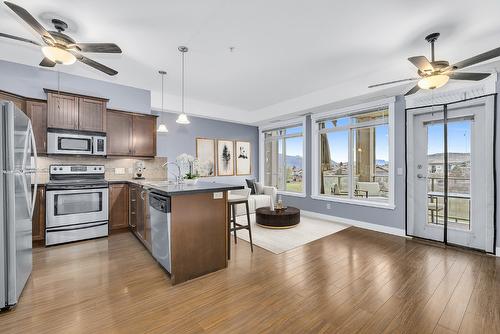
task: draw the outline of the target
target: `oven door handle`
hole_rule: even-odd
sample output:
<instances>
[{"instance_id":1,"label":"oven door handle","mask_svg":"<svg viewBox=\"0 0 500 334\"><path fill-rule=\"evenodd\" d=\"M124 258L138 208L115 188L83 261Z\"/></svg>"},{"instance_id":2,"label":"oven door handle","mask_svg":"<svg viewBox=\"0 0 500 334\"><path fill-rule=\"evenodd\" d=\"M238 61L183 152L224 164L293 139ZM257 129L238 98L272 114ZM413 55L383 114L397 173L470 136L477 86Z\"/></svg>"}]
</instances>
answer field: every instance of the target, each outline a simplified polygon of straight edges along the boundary
<instances>
[{"instance_id":1,"label":"oven door handle","mask_svg":"<svg viewBox=\"0 0 500 334\"><path fill-rule=\"evenodd\" d=\"M47 233L59 232L68 231L79 230L92 228L100 226L106 225L109 223L107 222L103 222L101 223L91 224L87 224L84 226L70 227L64 228L59 227L51 228L46 230Z\"/></svg>"},{"instance_id":2,"label":"oven door handle","mask_svg":"<svg viewBox=\"0 0 500 334\"><path fill-rule=\"evenodd\" d=\"M55 186L47 185L46 188L47 191L59 191L78 190L97 190L108 189L108 185L98 186L79 186L81 187L71 185L65 186Z\"/></svg>"}]
</instances>

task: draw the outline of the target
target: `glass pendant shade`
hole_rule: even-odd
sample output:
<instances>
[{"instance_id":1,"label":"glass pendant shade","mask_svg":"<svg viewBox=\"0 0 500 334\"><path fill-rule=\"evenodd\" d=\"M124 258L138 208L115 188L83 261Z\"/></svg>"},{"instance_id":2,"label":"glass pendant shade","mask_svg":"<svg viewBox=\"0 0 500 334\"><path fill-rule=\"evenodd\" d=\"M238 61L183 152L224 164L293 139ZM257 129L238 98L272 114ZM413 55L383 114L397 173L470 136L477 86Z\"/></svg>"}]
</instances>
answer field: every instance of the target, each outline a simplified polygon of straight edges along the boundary
<instances>
[{"instance_id":1,"label":"glass pendant shade","mask_svg":"<svg viewBox=\"0 0 500 334\"><path fill-rule=\"evenodd\" d=\"M160 133L167 133L168 131L168 130L165 124L162 123L158 125L157 132Z\"/></svg>"},{"instance_id":2,"label":"glass pendant shade","mask_svg":"<svg viewBox=\"0 0 500 334\"><path fill-rule=\"evenodd\" d=\"M70 65L76 62L76 58L74 55L67 51L61 48L50 46L43 46L42 48L42 52L46 58L50 59L50 60L59 64L68 65Z\"/></svg>"},{"instance_id":3,"label":"glass pendant shade","mask_svg":"<svg viewBox=\"0 0 500 334\"><path fill-rule=\"evenodd\" d=\"M422 89L432 89L439 88L443 86L449 81L449 77L446 75L440 74L436 74L438 75L433 75L423 78L418 82L418 86Z\"/></svg>"},{"instance_id":4,"label":"glass pendant shade","mask_svg":"<svg viewBox=\"0 0 500 334\"><path fill-rule=\"evenodd\" d=\"M190 124L190 122L186 114L185 113L181 113L180 115L179 113L178 119L177 117L176 123L183 124Z\"/></svg>"}]
</instances>

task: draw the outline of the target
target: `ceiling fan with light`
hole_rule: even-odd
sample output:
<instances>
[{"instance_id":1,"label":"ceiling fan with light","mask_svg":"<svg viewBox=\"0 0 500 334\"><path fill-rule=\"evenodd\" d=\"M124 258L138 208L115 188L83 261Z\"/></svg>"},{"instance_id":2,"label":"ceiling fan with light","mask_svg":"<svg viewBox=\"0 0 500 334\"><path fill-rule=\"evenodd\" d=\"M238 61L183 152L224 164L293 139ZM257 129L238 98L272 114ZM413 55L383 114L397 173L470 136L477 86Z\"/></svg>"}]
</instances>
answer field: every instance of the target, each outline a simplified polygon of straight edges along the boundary
<instances>
[{"instance_id":1,"label":"ceiling fan with light","mask_svg":"<svg viewBox=\"0 0 500 334\"><path fill-rule=\"evenodd\" d=\"M433 33L425 37L425 40L431 44L431 62L424 56L417 56L408 58L409 61L418 68L417 73L419 77L410 78L377 84L368 87L371 88L397 83L414 81L418 80L417 84L404 95L410 95L415 93L421 89L433 89L441 87L448 83L449 79L460 80L479 81L488 77L491 73L456 72L456 71L500 56L500 47L480 54L451 65L446 60L435 60L435 49L434 45L440 34L438 33Z\"/></svg>"},{"instance_id":2,"label":"ceiling fan with light","mask_svg":"<svg viewBox=\"0 0 500 334\"><path fill-rule=\"evenodd\" d=\"M74 39L63 33L68 27L66 23L58 19L52 19L56 31L48 31L25 9L6 0L4 3L16 14L38 33L41 37L43 44L39 43L35 41L3 33L0 33L0 37L2 37L29 43L40 47L45 58L41 61L40 66L47 67L53 67L57 64L69 65L75 63L77 60L83 63L107 74L112 76L117 74L117 71L84 56L79 52L108 53L122 53L122 51L115 43L77 43Z\"/></svg>"}]
</instances>

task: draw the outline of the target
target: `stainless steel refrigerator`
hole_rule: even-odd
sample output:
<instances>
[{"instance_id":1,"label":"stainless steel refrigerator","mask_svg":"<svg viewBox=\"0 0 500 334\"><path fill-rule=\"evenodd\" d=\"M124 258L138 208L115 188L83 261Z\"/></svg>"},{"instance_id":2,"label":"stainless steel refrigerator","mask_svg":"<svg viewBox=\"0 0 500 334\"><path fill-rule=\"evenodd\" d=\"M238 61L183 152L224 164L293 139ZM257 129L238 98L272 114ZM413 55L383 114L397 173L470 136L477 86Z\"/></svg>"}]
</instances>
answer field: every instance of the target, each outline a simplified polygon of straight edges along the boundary
<instances>
[{"instance_id":1,"label":"stainless steel refrigerator","mask_svg":"<svg viewBox=\"0 0 500 334\"><path fill-rule=\"evenodd\" d=\"M0 101L1 112L0 123L0 169L1 173L0 184L0 308L10 307L16 304L31 274L32 268L32 218L35 200L37 183L36 178L36 148L31 123L28 117L11 102Z\"/></svg>"}]
</instances>

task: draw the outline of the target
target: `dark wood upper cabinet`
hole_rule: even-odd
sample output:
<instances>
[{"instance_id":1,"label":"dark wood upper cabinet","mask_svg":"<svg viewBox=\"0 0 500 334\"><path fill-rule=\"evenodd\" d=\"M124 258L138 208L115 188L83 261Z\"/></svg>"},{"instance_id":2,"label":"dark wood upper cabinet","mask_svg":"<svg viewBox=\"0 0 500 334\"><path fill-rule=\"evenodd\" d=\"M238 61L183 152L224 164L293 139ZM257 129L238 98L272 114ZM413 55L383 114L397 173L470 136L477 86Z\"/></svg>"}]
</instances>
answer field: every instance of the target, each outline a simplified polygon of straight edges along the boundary
<instances>
[{"instance_id":1,"label":"dark wood upper cabinet","mask_svg":"<svg viewBox=\"0 0 500 334\"><path fill-rule=\"evenodd\" d=\"M79 101L79 107L78 105L79 112L78 116L79 130L88 131L102 132L106 132L106 102L101 100L97 100L88 98L80 97L78 101Z\"/></svg>"},{"instance_id":2,"label":"dark wood upper cabinet","mask_svg":"<svg viewBox=\"0 0 500 334\"><path fill-rule=\"evenodd\" d=\"M133 115L133 152L134 156L153 157L156 155L156 116L140 115Z\"/></svg>"},{"instance_id":3,"label":"dark wood upper cabinet","mask_svg":"<svg viewBox=\"0 0 500 334\"><path fill-rule=\"evenodd\" d=\"M47 112L47 124L49 128L56 128L74 130L101 132L106 132L106 104L108 100L103 98L85 96L76 94L66 93L60 93L56 91L45 89L47 96L48 111Z\"/></svg>"},{"instance_id":4,"label":"dark wood upper cabinet","mask_svg":"<svg viewBox=\"0 0 500 334\"><path fill-rule=\"evenodd\" d=\"M47 104L45 101L27 100L26 103L26 113L31 120L36 143L37 153L40 154L47 154Z\"/></svg>"},{"instance_id":5,"label":"dark wood upper cabinet","mask_svg":"<svg viewBox=\"0 0 500 334\"><path fill-rule=\"evenodd\" d=\"M57 128L74 130L78 130L78 97L70 95L60 94L49 92L47 101L48 105L47 116L47 126L51 128Z\"/></svg>"},{"instance_id":6,"label":"dark wood upper cabinet","mask_svg":"<svg viewBox=\"0 0 500 334\"><path fill-rule=\"evenodd\" d=\"M107 155L113 155L124 156L133 155L132 128L133 130L133 119L132 115L124 112L109 110L107 112Z\"/></svg>"},{"instance_id":7,"label":"dark wood upper cabinet","mask_svg":"<svg viewBox=\"0 0 500 334\"><path fill-rule=\"evenodd\" d=\"M129 222L129 188L128 184L111 184L109 187L109 230L116 230L128 228Z\"/></svg>"},{"instance_id":8,"label":"dark wood upper cabinet","mask_svg":"<svg viewBox=\"0 0 500 334\"><path fill-rule=\"evenodd\" d=\"M107 110L107 156L125 156L152 157L156 156L156 116L148 115L143 115L114 110Z\"/></svg>"},{"instance_id":9,"label":"dark wood upper cabinet","mask_svg":"<svg viewBox=\"0 0 500 334\"><path fill-rule=\"evenodd\" d=\"M14 94L2 91L0 91L0 100L11 101L13 102L15 106L21 110L26 113L26 105L25 98L21 96Z\"/></svg>"}]
</instances>

